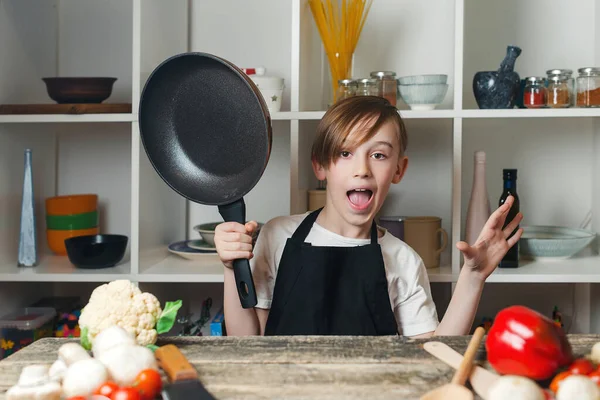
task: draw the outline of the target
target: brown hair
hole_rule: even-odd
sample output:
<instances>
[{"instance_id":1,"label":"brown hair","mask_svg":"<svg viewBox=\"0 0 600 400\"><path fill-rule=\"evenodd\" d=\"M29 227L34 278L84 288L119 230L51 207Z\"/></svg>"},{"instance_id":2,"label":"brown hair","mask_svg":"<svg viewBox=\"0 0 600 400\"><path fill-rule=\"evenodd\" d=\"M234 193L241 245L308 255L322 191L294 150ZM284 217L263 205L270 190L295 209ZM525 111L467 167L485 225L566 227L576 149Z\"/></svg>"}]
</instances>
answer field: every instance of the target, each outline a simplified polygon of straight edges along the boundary
<instances>
[{"instance_id":1,"label":"brown hair","mask_svg":"<svg viewBox=\"0 0 600 400\"><path fill-rule=\"evenodd\" d=\"M312 158L322 166L327 167L333 162L337 161L350 133L356 128L359 134L359 138L355 145L360 145L374 136L383 124L391 120L397 128L398 137L400 145L400 155L404 154L407 144L407 136L406 129L397 109L385 98L374 96L354 96L337 102L328 110L318 124L316 137L312 147Z\"/></svg>"}]
</instances>

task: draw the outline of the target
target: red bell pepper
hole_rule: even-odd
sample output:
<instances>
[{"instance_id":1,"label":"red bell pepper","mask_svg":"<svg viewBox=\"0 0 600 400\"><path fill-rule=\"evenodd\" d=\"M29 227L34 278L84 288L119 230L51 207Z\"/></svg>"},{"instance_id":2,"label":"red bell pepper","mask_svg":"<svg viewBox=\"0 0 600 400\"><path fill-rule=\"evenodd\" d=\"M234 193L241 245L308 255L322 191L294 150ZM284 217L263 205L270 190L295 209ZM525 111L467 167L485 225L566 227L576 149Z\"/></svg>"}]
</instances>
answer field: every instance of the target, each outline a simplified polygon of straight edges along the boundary
<instances>
[{"instance_id":1,"label":"red bell pepper","mask_svg":"<svg viewBox=\"0 0 600 400\"><path fill-rule=\"evenodd\" d=\"M498 373L524 376L534 380L542 380L550 378L559 368L569 365L573 360L572 349L562 329L554 324L552 320L541 314L524 306L512 306L499 311L488 333L485 345L489 363Z\"/></svg>"}]
</instances>

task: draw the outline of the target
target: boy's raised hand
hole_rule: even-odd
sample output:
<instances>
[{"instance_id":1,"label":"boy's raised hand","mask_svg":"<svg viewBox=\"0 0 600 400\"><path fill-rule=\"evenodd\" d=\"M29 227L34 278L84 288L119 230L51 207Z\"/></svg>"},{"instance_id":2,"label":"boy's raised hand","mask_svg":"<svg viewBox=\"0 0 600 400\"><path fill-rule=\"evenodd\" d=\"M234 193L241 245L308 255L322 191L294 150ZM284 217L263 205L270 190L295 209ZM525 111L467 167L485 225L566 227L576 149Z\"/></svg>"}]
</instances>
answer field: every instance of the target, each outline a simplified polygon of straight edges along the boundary
<instances>
[{"instance_id":1,"label":"boy's raised hand","mask_svg":"<svg viewBox=\"0 0 600 400\"><path fill-rule=\"evenodd\" d=\"M523 218L522 214L518 213L510 223L503 230L502 228L514 200L514 196L509 196L504 204L494 211L489 218L483 228L476 242L472 246L462 240L455 245L462 253L464 257L464 266L479 274L484 281L493 272L507 252L520 238L523 232L521 227L509 240L508 237L520 223Z\"/></svg>"},{"instance_id":2,"label":"boy's raised hand","mask_svg":"<svg viewBox=\"0 0 600 400\"><path fill-rule=\"evenodd\" d=\"M218 254L223 264L228 268L233 269L233 260L240 259L250 259L254 256L252 252L253 246L253 240L252 235L259 225L254 221L248 221L245 225L235 222L225 222L218 225L215 230L215 246Z\"/></svg>"}]
</instances>

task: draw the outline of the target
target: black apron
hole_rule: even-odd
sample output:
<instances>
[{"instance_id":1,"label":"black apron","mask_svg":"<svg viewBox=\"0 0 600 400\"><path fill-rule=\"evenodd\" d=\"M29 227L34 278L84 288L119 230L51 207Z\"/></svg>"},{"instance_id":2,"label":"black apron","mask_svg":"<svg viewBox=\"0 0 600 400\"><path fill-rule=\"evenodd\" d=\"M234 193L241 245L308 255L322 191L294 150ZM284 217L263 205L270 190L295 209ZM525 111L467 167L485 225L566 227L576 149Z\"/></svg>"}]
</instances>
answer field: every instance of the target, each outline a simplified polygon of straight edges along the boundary
<instances>
[{"instance_id":1,"label":"black apron","mask_svg":"<svg viewBox=\"0 0 600 400\"><path fill-rule=\"evenodd\" d=\"M321 210L321 208L309 214L286 243L277 274L271 307L265 329L265 335L398 335L398 328L390 302L382 252L377 240L377 227L373 221L371 232L371 243L363 246L345 247L319 247L304 242Z\"/></svg>"}]
</instances>

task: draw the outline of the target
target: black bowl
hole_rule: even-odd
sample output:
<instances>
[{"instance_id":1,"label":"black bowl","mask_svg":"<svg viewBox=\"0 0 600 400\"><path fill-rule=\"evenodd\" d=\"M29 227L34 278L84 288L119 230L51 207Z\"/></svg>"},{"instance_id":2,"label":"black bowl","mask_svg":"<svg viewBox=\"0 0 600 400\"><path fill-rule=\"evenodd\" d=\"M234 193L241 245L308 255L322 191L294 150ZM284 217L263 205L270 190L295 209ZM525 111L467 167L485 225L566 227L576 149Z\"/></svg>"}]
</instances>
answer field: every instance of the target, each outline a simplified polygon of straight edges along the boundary
<instances>
[{"instance_id":1,"label":"black bowl","mask_svg":"<svg viewBox=\"0 0 600 400\"><path fill-rule=\"evenodd\" d=\"M128 237L123 235L109 234L100 234L98 235L89 235L73 237L65 240L65 245L68 257L71 263L79 268L90 269L96 269L112 267L118 263L124 256L128 241Z\"/></svg>"},{"instance_id":2,"label":"black bowl","mask_svg":"<svg viewBox=\"0 0 600 400\"><path fill-rule=\"evenodd\" d=\"M117 79L112 77L56 77L52 78L42 78L46 85L48 96L59 104L82 103L100 103L110 97L112 92L113 84Z\"/></svg>"}]
</instances>

